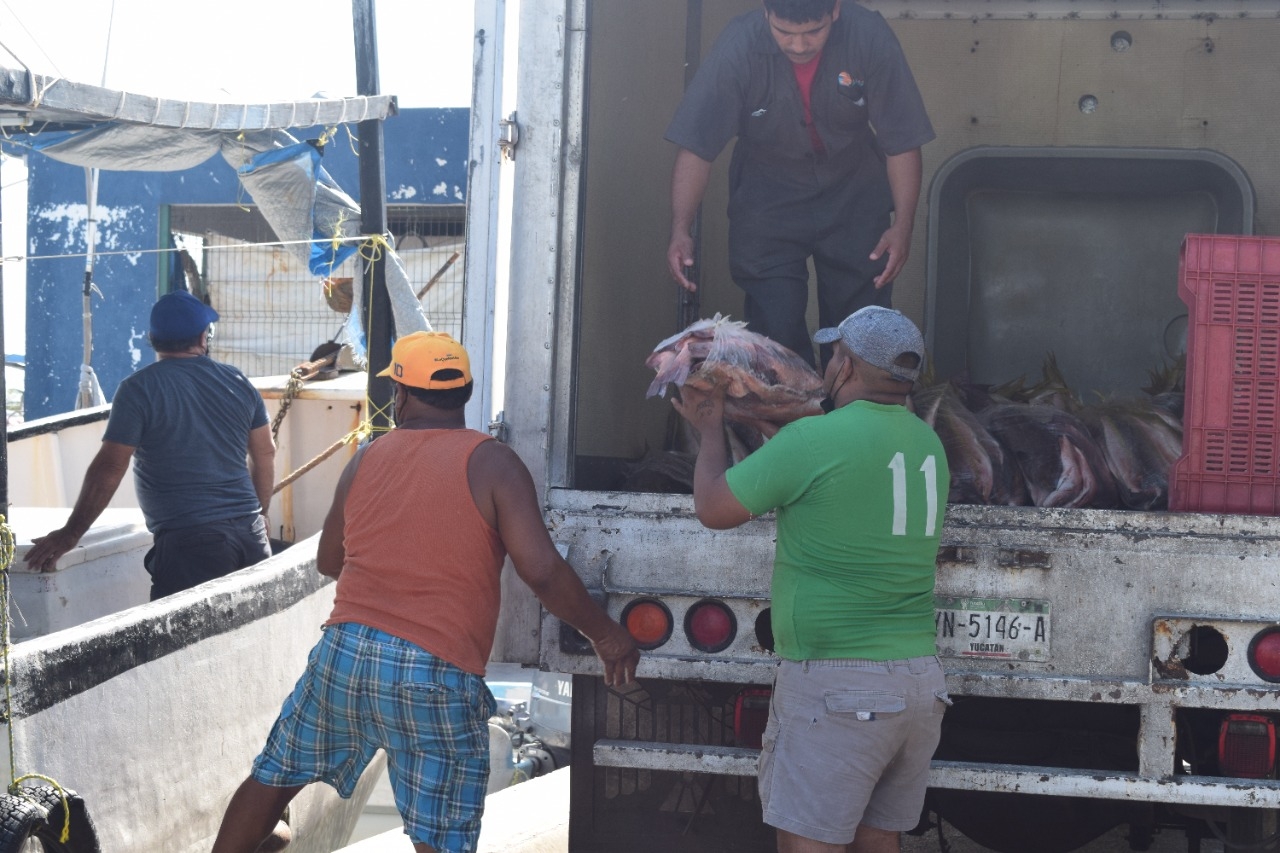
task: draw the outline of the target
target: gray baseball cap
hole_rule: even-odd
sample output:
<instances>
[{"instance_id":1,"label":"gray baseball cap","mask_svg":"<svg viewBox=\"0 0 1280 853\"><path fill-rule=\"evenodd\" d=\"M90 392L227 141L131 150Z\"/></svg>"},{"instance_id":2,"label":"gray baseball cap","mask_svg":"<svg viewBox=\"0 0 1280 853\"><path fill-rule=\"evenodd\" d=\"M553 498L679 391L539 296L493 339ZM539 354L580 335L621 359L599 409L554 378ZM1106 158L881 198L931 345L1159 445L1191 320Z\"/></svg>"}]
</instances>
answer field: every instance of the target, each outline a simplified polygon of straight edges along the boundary
<instances>
[{"instance_id":1,"label":"gray baseball cap","mask_svg":"<svg viewBox=\"0 0 1280 853\"><path fill-rule=\"evenodd\" d=\"M880 306L867 306L851 314L835 328L824 328L817 331L813 338L817 343L824 344L842 340L852 353L864 361L886 371L895 378L904 381L916 381L924 362L925 349L923 337L914 323L899 311ZM894 362L905 353L914 354L918 359L915 367L904 367Z\"/></svg>"}]
</instances>

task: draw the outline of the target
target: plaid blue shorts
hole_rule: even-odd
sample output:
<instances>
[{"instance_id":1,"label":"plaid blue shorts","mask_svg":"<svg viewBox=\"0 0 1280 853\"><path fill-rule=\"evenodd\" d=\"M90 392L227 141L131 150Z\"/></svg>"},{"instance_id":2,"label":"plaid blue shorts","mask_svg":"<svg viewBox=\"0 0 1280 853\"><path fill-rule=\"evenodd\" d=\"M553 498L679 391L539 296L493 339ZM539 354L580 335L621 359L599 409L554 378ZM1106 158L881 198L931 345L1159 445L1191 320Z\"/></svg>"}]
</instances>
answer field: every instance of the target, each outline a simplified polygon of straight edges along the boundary
<instances>
[{"instance_id":1,"label":"plaid blue shorts","mask_svg":"<svg viewBox=\"0 0 1280 853\"><path fill-rule=\"evenodd\" d=\"M496 713L496 704L483 679L431 655L418 646L381 631L351 622L328 627L310 655L307 669L284 706L251 772L254 779L269 786L286 787L321 781L331 784L344 799L350 797L362 773L380 747L387 752L389 776L398 808L412 842L426 844L442 853L468 853L476 848L489 770L488 719Z\"/></svg>"}]
</instances>

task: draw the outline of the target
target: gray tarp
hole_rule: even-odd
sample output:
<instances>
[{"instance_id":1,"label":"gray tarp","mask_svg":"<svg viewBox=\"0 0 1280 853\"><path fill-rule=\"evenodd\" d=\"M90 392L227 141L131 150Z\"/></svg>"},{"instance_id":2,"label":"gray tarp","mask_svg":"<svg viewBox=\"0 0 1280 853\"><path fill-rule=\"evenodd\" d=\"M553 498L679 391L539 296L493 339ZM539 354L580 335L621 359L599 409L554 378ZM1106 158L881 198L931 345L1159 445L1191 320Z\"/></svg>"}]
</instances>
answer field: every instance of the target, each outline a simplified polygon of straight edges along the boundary
<instances>
[{"instance_id":1,"label":"gray tarp","mask_svg":"<svg viewBox=\"0 0 1280 853\"><path fill-rule=\"evenodd\" d=\"M359 205L335 183L319 163L319 153L310 145L301 143L284 130L263 130L250 132L171 129L116 122L68 133L43 134L32 139L33 149L58 161L89 168L125 171L178 171L196 166L219 152L233 168L277 236L319 276L324 276L361 244ZM364 254L385 258L387 285L398 335L431 329L403 265L389 242L381 250ZM364 310L360 287L355 287L354 317ZM353 350L363 359L364 341L352 339ZM349 338L354 328L358 337L359 323L348 324Z\"/></svg>"}]
</instances>

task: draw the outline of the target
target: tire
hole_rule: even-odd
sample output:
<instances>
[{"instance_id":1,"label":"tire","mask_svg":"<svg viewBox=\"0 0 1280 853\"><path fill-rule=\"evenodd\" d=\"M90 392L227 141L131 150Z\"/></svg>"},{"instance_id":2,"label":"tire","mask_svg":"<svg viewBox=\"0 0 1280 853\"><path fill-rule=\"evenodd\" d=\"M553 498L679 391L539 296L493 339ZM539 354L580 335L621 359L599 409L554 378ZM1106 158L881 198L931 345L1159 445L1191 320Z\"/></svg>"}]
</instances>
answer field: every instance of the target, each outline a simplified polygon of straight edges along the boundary
<instances>
[{"instance_id":1,"label":"tire","mask_svg":"<svg viewBox=\"0 0 1280 853\"><path fill-rule=\"evenodd\" d=\"M26 823L25 835L20 829L0 843L0 853L21 853L28 838L39 842L45 853L101 853L96 831L83 800L69 789L64 792L70 809L70 824L67 842L60 841L66 818L62 796L54 786L45 785L23 788L24 796L8 795L3 798L5 802L16 802L29 807L36 820ZM4 828L9 829L6 821Z\"/></svg>"},{"instance_id":2,"label":"tire","mask_svg":"<svg viewBox=\"0 0 1280 853\"><path fill-rule=\"evenodd\" d=\"M0 799L0 853L21 853L28 838L31 837L36 827L44 821L41 807L22 797L11 795L2 795Z\"/></svg>"}]
</instances>

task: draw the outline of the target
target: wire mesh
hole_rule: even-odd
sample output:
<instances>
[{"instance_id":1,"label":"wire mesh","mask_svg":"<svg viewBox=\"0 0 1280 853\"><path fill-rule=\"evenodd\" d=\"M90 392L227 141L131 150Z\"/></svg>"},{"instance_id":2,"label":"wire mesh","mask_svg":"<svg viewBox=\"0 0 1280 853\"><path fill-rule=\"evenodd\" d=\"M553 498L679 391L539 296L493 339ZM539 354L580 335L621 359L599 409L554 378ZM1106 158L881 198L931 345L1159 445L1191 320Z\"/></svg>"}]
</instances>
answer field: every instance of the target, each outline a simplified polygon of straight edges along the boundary
<instances>
[{"instance_id":1,"label":"wire mesh","mask_svg":"<svg viewBox=\"0 0 1280 853\"><path fill-rule=\"evenodd\" d=\"M188 288L207 299L220 316L210 354L218 360L235 366L250 376L285 375L324 344L331 341L345 342L351 287L364 286L361 260L357 256L336 269L327 281L310 273L295 247L282 246L256 209L236 206L190 205L170 208L170 228L178 245L186 248L193 262L185 270ZM387 207L388 229L432 328L461 338L464 294L463 273L465 265L465 206L396 205Z\"/></svg>"}]
</instances>

